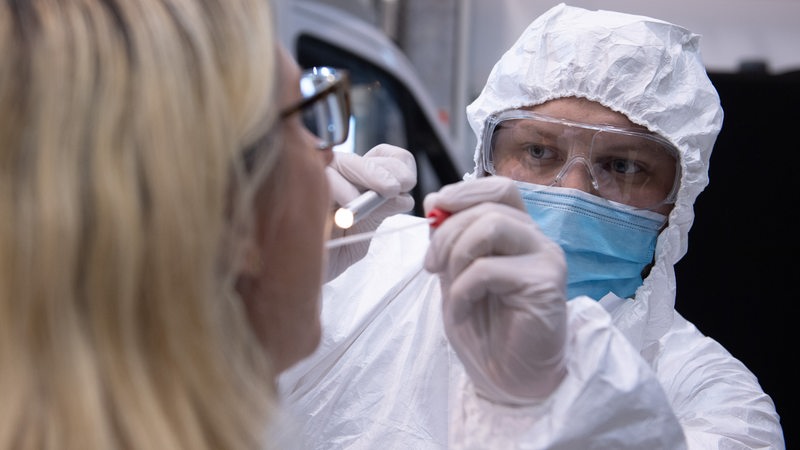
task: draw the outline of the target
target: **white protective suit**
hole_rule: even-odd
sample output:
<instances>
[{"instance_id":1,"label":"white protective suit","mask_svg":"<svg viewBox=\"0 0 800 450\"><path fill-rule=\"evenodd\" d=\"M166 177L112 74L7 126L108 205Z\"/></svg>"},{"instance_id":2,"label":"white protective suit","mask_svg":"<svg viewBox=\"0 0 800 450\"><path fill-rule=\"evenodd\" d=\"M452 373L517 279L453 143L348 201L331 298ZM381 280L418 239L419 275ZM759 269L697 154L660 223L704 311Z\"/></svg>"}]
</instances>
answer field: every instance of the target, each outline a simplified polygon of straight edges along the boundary
<instances>
[{"instance_id":1,"label":"white protective suit","mask_svg":"<svg viewBox=\"0 0 800 450\"><path fill-rule=\"evenodd\" d=\"M706 185L709 157L723 118L718 96L703 68L698 49L698 36L680 27L646 17L569 7L561 4L536 19L495 66L480 97L467 108L468 118L479 140L474 177L481 174L480 139L486 116L496 111L538 104L567 95L587 98L619 112L671 141L680 150L682 177L676 204L657 242L654 266L633 299L619 299L611 293L598 302L582 297L568 301L567 376L553 393L538 404L514 407L495 404L476 395L469 378L448 343L443 329L439 278L422 269L430 232L425 225L375 237L366 256L323 288L323 341L316 352L282 375L278 386L287 406L305 422L305 439L315 449L431 449L454 448L507 449L572 449L785 448L782 431L773 402L750 371L713 339L706 337L674 310L676 283L673 265L686 253L695 199ZM421 221L417 216L397 215L384 220L381 231Z\"/></svg>"}]
</instances>

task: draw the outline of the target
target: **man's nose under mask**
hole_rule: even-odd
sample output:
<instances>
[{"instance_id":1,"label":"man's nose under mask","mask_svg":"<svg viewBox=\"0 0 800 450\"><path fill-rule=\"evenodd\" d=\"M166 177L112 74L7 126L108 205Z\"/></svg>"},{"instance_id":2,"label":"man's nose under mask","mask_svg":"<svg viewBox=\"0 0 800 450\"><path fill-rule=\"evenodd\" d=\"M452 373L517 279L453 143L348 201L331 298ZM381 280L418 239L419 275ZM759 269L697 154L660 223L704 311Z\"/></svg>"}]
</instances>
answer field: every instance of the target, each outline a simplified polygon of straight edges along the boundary
<instances>
[{"instance_id":1,"label":"man's nose under mask","mask_svg":"<svg viewBox=\"0 0 800 450\"><path fill-rule=\"evenodd\" d=\"M618 204L575 189L516 182L529 214L536 222L545 235L560 245L565 254L568 268L567 291L569 300L583 294L597 301L611 292L622 298L631 298L642 283L642 270L652 262L657 236L667 217L651 211L628 209Z\"/></svg>"}]
</instances>

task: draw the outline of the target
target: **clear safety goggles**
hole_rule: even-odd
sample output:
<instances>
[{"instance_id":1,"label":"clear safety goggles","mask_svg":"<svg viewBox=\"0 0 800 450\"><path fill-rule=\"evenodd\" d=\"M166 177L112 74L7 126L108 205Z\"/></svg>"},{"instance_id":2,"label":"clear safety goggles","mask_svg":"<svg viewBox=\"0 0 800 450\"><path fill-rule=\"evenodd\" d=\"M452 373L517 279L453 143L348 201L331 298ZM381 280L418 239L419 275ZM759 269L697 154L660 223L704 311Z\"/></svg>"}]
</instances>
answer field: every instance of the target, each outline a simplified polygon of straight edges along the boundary
<instances>
[{"instance_id":1,"label":"clear safety goggles","mask_svg":"<svg viewBox=\"0 0 800 450\"><path fill-rule=\"evenodd\" d=\"M351 109L349 95L350 82L348 72L342 69L337 69L329 67L314 67L302 72L300 79L300 89L303 99L296 104L282 111L280 115L282 119L299 112L305 127L319 139L318 148L323 149L338 145L346 141L349 133L349 125Z\"/></svg>"},{"instance_id":2,"label":"clear safety goggles","mask_svg":"<svg viewBox=\"0 0 800 450\"><path fill-rule=\"evenodd\" d=\"M587 173L593 194L638 209L653 209L665 204L674 203L680 181L680 164L677 150L665 139L644 129L624 128L607 125L589 124L551 117L526 110L510 110L491 115L487 120L483 138L483 164L488 173L510 176L516 180L548 186L560 186L574 170L582 170Z\"/></svg>"}]
</instances>

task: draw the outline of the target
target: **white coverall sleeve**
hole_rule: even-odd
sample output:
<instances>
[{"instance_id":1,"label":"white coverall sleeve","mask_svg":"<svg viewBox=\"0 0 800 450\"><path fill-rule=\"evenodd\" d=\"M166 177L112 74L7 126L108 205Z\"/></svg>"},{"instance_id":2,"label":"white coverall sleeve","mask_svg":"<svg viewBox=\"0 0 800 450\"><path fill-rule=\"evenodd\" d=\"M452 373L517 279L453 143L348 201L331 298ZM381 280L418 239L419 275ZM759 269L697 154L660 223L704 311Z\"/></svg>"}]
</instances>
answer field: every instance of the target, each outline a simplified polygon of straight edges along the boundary
<instances>
[{"instance_id":1,"label":"white coverall sleeve","mask_svg":"<svg viewBox=\"0 0 800 450\"><path fill-rule=\"evenodd\" d=\"M567 376L549 397L534 405L515 407L493 403L476 394L468 376L464 375L455 389L451 414L450 443L452 448L552 449L677 449L688 448L683 430L655 373L621 333L612 326L610 315L596 302L584 296L568 302Z\"/></svg>"},{"instance_id":2,"label":"white coverall sleeve","mask_svg":"<svg viewBox=\"0 0 800 450\"><path fill-rule=\"evenodd\" d=\"M656 363L658 369L657 374L687 437L690 449L761 449L782 450L785 446L780 420L771 398L762 389L753 373L715 340L703 335L695 326L676 313L672 328L660 341L662 352Z\"/></svg>"}]
</instances>

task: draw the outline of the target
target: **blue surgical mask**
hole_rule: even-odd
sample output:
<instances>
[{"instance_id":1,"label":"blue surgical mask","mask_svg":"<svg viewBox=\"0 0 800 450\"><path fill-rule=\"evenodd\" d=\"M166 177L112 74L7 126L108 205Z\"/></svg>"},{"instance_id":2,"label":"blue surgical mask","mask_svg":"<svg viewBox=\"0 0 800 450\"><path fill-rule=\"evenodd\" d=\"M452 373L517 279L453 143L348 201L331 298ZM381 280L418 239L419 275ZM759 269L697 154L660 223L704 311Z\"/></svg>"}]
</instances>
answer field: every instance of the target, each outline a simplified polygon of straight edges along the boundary
<instances>
[{"instance_id":1,"label":"blue surgical mask","mask_svg":"<svg viewBox=\"0 0 800 450\"><path fill-rule=\"evenodd\" d=\"M574 189L517 182L529 215L535 220L544 234L559 244L565 253L568 268L567 291L569 300L583 294L598 301L611 291L621 298L631 298L642 283L641 271L652 261L657 237L660 229L666 221L666 216L651 211L630 209L620 204Z\"/></svg>"}]
</instances>

